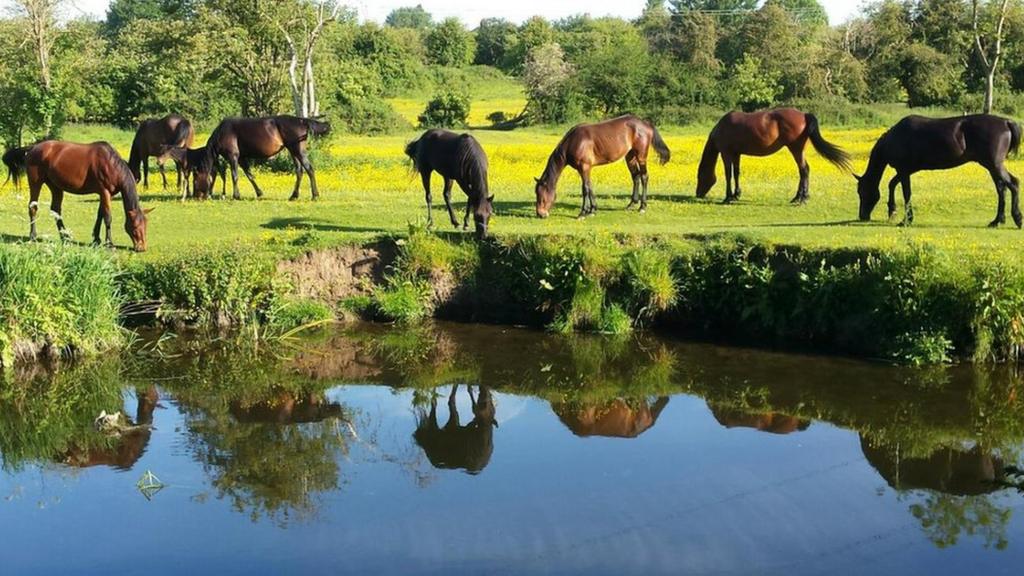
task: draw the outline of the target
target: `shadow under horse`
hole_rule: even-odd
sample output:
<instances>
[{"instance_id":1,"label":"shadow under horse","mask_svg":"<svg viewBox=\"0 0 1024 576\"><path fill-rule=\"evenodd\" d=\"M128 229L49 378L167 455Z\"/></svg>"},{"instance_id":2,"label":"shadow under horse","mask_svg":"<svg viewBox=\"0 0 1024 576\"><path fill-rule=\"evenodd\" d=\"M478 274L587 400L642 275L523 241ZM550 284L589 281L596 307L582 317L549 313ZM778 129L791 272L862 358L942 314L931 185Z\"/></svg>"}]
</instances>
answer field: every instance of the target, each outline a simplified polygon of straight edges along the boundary
<instances>
[{"instance_id":1,"label":"shadow under horse","mask_svg":"<svg viewBox=\"0 0 1024 576\"><path fill-rule=\"evenodd\" d=\"M914 216L911 200L911 176L917 172L952 169L972 162L980 165L988 171L995 185L998 201L996 218L988 226L995 228L1005 223L1006 189L1010 190L1012 197L1011 214L1018 228L1024 227L1024 221L1019 202L1019 180L1006 169L1005 163L1008 156L1019 151L1022 138L1022 128L1018 123L994 115L974 115L943 119L932 119L920 116L908 116L889 129L873 147L865 174L857 177L860 203L859 216L862 221L868 221L881 196L879 189L886 168L892 166L897 173L889 182L888 214L891 220L897 210L895 191L898 184L902 187L905 211L904 225L912 224Z\"/></svg>"},{"instance_id":2,"label":"shadow under horse","mask_svg":"<svg viewBox=\"0 0 1024 576\"><path fill-rule=\"evenodd\" d=\"M325 136L332 130L330 124L316 119L284 115L279 116L256 118L231 118L223 120L212 133L206 145L207 158L194 168L197 178L210 183L211 188L215 178L212 173L217 167L217 158L223 158L230 165L233 185L233 199L241 199L238 187L238 171L239 165L253 187L258 198L264 196L251 173L251 162L270 159L284 150L288 151L295 165L296 181L290 200L297 200L304 172L309 176L313 200L319 198L319 194L314 169L309 159L308 148L310 137ZM221 168L222 187L222 195L226 196L226 168Z\"/></svg>"},{"instance_id":3,"label":"shadow under horse","mask_svg":"<svg viewBox=\"0 0 1024 576\"><path fill-rule=\"evenodd\" d=\"M439 426L437 415L437 399L432 397L429 412L425 414L421 411L418 415L417 428L413 435L416 442L422 449L433 466L439 469L455 470L460 469L474 475L478 474L488 465L493 452L493 428L498 428L492 394L487 386L478 386L478 395L474 396L472 386L466 385L474 418L465 426L461 425L456 401L459 384L452 387L448 400L449 418L443 427Z\"/></svg>"}]
</instances>

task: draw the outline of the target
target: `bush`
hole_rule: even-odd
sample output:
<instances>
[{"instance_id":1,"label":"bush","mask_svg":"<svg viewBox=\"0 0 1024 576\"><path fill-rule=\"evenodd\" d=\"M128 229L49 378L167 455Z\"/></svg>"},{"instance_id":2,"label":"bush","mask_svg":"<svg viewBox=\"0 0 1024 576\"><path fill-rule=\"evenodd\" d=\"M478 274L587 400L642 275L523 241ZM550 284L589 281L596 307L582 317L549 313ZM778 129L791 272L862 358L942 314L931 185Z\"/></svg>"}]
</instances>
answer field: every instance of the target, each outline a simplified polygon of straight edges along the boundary
<instances>
[{"instance_id":1,"label":"bush","mask_svg":"<svg viewBox=\"0 0 1024 576\"><path fill-rule=\"evenodd\" d=\"M467 31L459 19L453 17L446 19L429 31L425 39L426 52L430 63L440 66L451 67L459 67L468 65L472 62L475 50L475 44L472 34Z\"/></svg>"},{"instance_id":2,"label":"bush","mask_svg":"<svg viewBox=\"0 0 1024 576\"><path fill-rule=\"evenodd\" d=\"M394 110L390 103L380 98L357 98L350 100L338 102L338 128L342 131L354 134L367 135L379 135L392 134L407 131L412 128L409 122Z\"/></svg>"},{"instance_id":3,"label":"bush","mask_svg":"<svg viewBox=\"0 0 1024 576\"><path fill-rule=\"evenodd\" d=\"M418 119L422 128L457 128L466 126L470 110L470 98L467 93L445 90L431 99Z\"/></svg>"}]
</instances>

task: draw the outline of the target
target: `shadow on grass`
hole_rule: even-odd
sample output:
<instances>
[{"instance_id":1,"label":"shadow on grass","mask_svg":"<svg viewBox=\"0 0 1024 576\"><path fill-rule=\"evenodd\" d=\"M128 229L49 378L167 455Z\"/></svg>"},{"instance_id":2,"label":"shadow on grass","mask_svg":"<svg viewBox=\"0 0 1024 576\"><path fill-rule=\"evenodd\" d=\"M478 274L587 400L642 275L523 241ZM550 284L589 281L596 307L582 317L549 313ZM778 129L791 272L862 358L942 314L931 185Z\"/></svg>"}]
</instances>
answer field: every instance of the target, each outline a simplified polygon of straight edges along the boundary
<instances>
[{"instance_id":1,"label":"shadow on grass","mask_svg":"<svg viewBox=\"0 0 1024 576\"><path fill-rule=\"evenodd\" d=\"M337 225L323 220L314 219L306 217L283 217L281 218L275 218L261 225L261 228L275 230L311 230L319 232L379 233L389 232L388 229L380 227L364 227Z\"/></svg>"},{"instance_id":2,"label":"shadow on grass","mask_svg":"<svg viewBox=\"0 0 1024 576\"><path fill-rule=\"evenodd\" d=\"M40 245L53 244L60 242L64 244L86 248L104 248L93 244L92 240L86 241L82 241L73 239L58 240L56 236L42 235L35 241L31 241L27 235L21 235L4 233L0 233L0 244L22 244L31 245L36 244ZM126 250L131 251L132 248L128 246L120 246L116 244L110 249L117 250Z\"/></svg>"}]
</instances>

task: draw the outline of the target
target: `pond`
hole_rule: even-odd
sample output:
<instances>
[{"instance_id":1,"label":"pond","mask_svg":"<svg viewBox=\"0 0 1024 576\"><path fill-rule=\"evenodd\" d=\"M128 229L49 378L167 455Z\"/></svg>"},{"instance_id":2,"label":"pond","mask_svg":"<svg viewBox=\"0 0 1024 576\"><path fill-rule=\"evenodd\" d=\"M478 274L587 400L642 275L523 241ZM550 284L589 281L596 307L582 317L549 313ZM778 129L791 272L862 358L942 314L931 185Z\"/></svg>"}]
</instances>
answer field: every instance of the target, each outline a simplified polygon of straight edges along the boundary
<instances>
[{"instance_id":1,"label":"pond","mask_svg":"<svg viewBox=\"0 0 1024 576\"><path fill-rule=\"evenodd\" d=\"M1024 437L1024 379L1008 369L944 368L917 370L849 360L732 349L639 336L612 338L550 335L526 330L439 324L413 330L364 325L276 343L163 335L142 338L132 354L50 371L39 368L5 375L0 397L0 541L4 574L494 574L981 574L1017 574L1024 563L1024 496L998 482L1007 466L1021 465ZM100 432L93 423L98 414L121 411L131 427Z\"/></svg>"}]
</instances>

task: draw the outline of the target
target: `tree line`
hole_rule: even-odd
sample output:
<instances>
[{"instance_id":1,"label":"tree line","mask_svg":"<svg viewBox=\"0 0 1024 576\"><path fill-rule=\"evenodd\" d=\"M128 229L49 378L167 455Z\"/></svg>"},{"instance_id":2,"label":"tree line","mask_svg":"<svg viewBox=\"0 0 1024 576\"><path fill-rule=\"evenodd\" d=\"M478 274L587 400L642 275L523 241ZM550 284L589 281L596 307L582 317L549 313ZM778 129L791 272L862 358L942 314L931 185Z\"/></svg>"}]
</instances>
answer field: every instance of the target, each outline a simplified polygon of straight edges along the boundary
<instances>
[{"instance_id":1,"label":"tree line","mask_svg":"<svg viewBox=\"0 0 1024 576\"><path fill-rule=\"evenodd\" d=\"M1024 100L1024 10L1021 0L877 0L865 4L851 21L833 26L817 0L650 0L636 20L581 15L553 21L538 16L521 23L486 17L472 30L454 17L438 21L420 6L396 9L382 23L360 22L355 11L334 0L112 0L105 19L69 18L66 0L10 0L14 7L0 22L0 137L9 145L58 134L66 122L96 122L129 126L144 117L175 111L207 124L228 115L324 114L346 131L361 133L383 132L409 127L386 102L389 97L426 93L433 98L421 121L425 124L464 123L470 99L466 71L496 70L521 80L529 102L517 121L552 124L631 111L662 121L685 122L693 109L759 108L781 103L808 101L836 104L902 103L964 111L998 110L1013 114Z\"/></svg>"}]
</instances>

